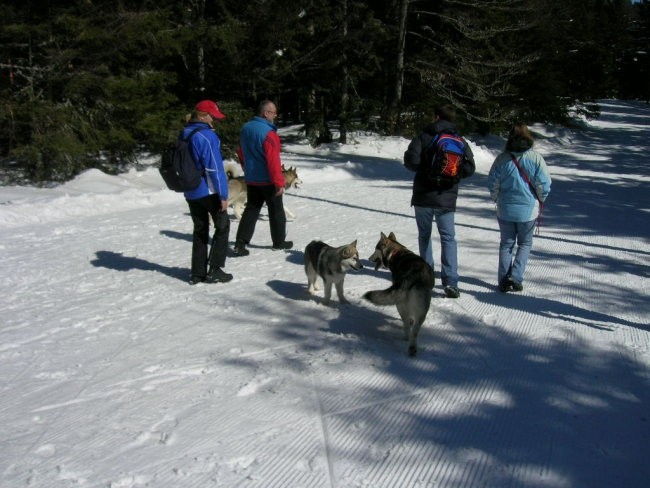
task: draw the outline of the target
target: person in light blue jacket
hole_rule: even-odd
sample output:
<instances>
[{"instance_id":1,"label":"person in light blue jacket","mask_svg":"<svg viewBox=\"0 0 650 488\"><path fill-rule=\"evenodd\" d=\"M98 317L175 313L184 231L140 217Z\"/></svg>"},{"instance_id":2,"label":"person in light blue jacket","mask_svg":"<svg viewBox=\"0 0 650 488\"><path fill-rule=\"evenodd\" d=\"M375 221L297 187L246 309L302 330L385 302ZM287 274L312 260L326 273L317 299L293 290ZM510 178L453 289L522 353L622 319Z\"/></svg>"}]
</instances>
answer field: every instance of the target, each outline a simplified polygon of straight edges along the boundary
<instances>
[{"instance_id":1,"label":"person in light blue jacket","mask_svg":"<svg viewBox=\"0 0 650 488\"><path fill-rule=\"evenodd\" d=\"M533 136L525 124L515 124L511 130L506 144L505 151L498 155L491 168L488 177L488 186L492 199L495 203L500 231L500 243L498 273L498 289L503 292L523 290L524 273L532 245L534 230L540 207L549 195L551 187L551 177L543 157L539 153L532 149L534 142ZM514 161L520 165L521 172Z\"/></svg>"},{"instance_id":2,"label":"person in light blue jacket","mask_svg":"<svg viewBox=\"0 0 650 488\"><path fill-rule=\"evenodd\" d=\"M201 282L213 283L230 281L234 277L222 269L225 263L228 246L230 223L227 211L228 205L228 180L224 168L219 137L213 129L215 121L225 118L215 102L210 100L203 100L197 104L183 132L183 137L187 138L193 130L198 129L191 137L190 144L193 158L197 166L201 166L204 174L198 188L184 193L194 226L192 251L190 284L194 285ZM209 255L208 250L210 216L216 226Z\"/></svg>"}]
</instances>

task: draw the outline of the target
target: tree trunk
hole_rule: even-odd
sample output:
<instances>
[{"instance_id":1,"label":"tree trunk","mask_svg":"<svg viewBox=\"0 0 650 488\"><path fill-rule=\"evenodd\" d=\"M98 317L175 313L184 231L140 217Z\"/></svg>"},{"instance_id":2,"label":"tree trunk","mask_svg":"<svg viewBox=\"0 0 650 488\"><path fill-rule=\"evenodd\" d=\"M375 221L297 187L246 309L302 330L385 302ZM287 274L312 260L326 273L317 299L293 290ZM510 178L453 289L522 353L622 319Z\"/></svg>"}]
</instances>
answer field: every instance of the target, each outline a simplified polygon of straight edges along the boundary
<instances>
[{"instance_id":1,"label":"tree trunk","mask_svg":"<svg viewBox=\"0 0 650 488\"><path fill-rule=\"evenodd\" d=\"M347 143L347 125L348 121L349 89L349 74L347 64L347 56L344 49L341 59L342 75L340 99L341 108L339 114L339 141L342 145ZM347 21L348 11L348 4L347 0L342 0L343 4L342 19L342 31L343 45L347 47L348 25Z\"/></svg>"},{"instance_id":2,"label":"tree trunk","mask_svg":"<svg viewBox=\"0 0 650 488\"><path fill-rule=\"evenodd\" d=\"M410 0L400 0L398 6L399 10L398 15L398 37L395 70L395 80L393 96L390 104L386 123L389 133L395 133L398 126L399 117L399 113L401 105L404 77L404 59L406 40L407 17Z\"/></svg>"}]
</instances>

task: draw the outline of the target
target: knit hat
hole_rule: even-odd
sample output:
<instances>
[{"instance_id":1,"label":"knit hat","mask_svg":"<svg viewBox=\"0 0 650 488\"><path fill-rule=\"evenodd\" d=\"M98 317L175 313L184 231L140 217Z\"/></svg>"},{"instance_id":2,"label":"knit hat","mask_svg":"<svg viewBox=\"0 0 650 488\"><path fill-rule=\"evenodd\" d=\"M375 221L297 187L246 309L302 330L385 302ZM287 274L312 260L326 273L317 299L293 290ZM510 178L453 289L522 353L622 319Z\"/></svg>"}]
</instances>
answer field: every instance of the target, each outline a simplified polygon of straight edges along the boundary
<instances>
[{"instance_id":1,"label":"knit hat","mask_svg":"<svg viewBox=\"0 0 650 488\"><path fill-rule=\"evenodd\" d=\"M199 102L196 106L196 110L201 112L205 112L212 116L215 119L222 119L226 117L219 109L215 101L208 100L204 100Z\"/></svg>"}]
</instances>

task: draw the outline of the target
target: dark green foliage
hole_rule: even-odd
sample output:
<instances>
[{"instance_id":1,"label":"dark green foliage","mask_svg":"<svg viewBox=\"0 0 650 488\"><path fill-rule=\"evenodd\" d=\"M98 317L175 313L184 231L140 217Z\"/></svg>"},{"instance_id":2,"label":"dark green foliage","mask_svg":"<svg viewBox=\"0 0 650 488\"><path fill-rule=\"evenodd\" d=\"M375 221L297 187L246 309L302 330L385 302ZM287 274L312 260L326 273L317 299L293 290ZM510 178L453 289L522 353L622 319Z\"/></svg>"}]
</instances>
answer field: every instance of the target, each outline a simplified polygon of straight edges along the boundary
<instances>
[{"instance_id":1,"label":"dark green foliage","mask_svg":"<svg viewBox=\"0 0 650 488\"><path fill-rule=\"evenodd\" d=\"M630 40L620 54L620 61L617 65L617 77L620 91L619 96L626 98L636 98L650 102L650 0L643 0L641 4L636 4L631 16L631 21L627 26L627 32Z\"/></svg>"},{"instance_id":2,"label":"dark green foliage","mask_svg":"<svg viewBox=\"0 0 650 488\"><path fill-rule=\"evenodd\" d=\"M220 109L227 117L215 124L215 129L219 136L222 144L222 155L224 159L236 159L236 152L239 142L239 137L240 131L244 123L248 121L253 115L255 111L253 107L250 108L242 106L239 102L224 102L219 104Z\"/></svg>"},{"instance_id":3,"label":"dark green foliage","mask_svg":"<svg viewBox=\"0 0 650 488\"><path fill-rule=\"evenodd\" d=\"M633 4L628 0L576 0L571 2L508 0L451 1L391 0L368 2L357 0L264 0L249 2L230 0L120 0L16 1L0 0L0 170L6 182L15 173L35 182L62 181L89 167L117 173L130 165L141 152L159 152L176 134L196 101L215 98L228 118L216 124L225 158L234 157L242 124L251 117L260 99L274 99L280 110L279 123L302 124L312 144L346 139L347 131L362 129L409 136L431 120L434 105L451 101L460 111L458 125L465 131L499 131L515 120L564 122L572 108L596 116L593 100L602 97L650 98L648 78L649 1ZM399 32L405 33L405 43L398 43Z\"/></svg>"}]
</instances>

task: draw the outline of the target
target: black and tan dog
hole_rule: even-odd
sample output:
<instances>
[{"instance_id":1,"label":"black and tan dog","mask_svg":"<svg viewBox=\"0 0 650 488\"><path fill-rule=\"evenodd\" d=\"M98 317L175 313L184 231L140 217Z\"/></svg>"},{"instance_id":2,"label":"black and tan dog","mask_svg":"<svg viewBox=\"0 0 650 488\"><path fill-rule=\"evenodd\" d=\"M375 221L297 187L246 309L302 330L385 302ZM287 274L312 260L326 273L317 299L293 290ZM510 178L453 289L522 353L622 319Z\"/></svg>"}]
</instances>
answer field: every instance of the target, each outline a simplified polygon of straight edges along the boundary
<instances>
[{"instance_id":1,"label":"black and tan dog","mask_svg":"<svg viewBox=\"0 0 650 488\"><path fill-rule=\"evenodd\" d=\"M419 256L409 250L396 240L395 234L391 232L388 237L382 232L374 252L369 259L375 262L375 270L382 266L391 270L392 278L392 285L387 289L367 292L362 297L377 305L395 305L403 322L403 329L405 337L409 342L408 355L414 357L417 353L417 338L430 306L431 294L435 281L433 269Z\"/></svg>"}]
</instances>

